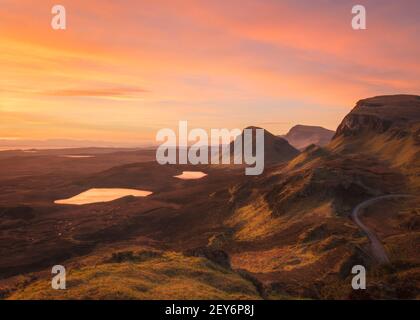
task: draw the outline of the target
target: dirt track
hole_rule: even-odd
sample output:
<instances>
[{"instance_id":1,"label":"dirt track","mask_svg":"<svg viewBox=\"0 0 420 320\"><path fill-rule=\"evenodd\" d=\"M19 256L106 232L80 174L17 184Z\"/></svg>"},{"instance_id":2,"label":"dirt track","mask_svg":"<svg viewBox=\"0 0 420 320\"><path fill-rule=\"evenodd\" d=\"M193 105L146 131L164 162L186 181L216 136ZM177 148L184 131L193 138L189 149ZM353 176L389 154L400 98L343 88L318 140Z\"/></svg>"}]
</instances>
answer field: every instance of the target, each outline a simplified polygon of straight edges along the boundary
<instances>
[{"instance_id":1,"label":"dirt track","mask_svg":"<svg viewBox=\"0 0 420 320\"><path fill-rule=\"evenodd\" d=\"M374 257L378 262L382 264L386 264L390 262L385 250L382 244L374 232L367 227L367 226L363 224L359 217L360 212L367 207L377 202L382 200L395 198L406 197L411 197L410 195L397 194L393 195L386 195L372 198L361 203L354 208L351 214L352 219L367 236L371 243L371 250Z\"/></svg>"}]
</instances>

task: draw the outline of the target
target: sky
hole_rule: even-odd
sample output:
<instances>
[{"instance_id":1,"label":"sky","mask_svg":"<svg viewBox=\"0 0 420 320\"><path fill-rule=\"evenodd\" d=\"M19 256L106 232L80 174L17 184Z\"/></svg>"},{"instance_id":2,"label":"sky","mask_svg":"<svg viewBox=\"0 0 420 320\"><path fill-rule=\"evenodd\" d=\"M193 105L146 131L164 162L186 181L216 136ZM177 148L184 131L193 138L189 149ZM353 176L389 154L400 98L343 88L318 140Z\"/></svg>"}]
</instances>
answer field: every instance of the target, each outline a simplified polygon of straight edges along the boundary
<instances>
[{"instance_id":1,"label":"sky","mask_svg":"<svg viewBox=\"0 0 420 320\"><path fill-rule=\"evenodd\" d=\"M86 0L0 0L0 139L72 139L144 144L154 140L159 128L177 128L179 120L188 120L190 128L243 128L250 125L260 126L276 134L282 134L295 124L319 125L334 130L359 99L383 94L420 93L420 0L372 0L368 1L300 0L156 0L150 1ZM67 30L51 29L51 9L55 3L66 7ZM353 30L351 9L354 4L363 4L367 11L367 30Z\"/></svg>"}]
</instances>

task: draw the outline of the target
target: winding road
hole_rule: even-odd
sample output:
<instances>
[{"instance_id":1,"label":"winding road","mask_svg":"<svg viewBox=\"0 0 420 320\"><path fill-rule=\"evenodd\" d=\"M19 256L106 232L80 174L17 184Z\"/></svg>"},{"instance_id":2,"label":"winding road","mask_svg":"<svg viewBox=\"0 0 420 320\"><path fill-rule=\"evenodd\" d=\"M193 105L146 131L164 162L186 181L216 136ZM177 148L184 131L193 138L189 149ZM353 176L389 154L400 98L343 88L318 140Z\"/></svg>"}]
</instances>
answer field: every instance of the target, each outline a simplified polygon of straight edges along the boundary
<instances>
[{"instance_id":1,"label":"winding road","mask_svg":"<svg viewBox=\"0 0 420 320\"><path fill-rule=\"evenodd\" d=\"M371 205L382 200L405 197L412 197L411 195L401 194L393 194L389 195L385 195L372 198L361 203L354 208L351 214L351 218L357 225L366 235L369 239L371 243L371 250L374 258L381 264L385 264L389 263L389 259L387 255L384 247L374 232L371 230L360 220L359 215L362 210Z\"/></svg>"}]
</instances>

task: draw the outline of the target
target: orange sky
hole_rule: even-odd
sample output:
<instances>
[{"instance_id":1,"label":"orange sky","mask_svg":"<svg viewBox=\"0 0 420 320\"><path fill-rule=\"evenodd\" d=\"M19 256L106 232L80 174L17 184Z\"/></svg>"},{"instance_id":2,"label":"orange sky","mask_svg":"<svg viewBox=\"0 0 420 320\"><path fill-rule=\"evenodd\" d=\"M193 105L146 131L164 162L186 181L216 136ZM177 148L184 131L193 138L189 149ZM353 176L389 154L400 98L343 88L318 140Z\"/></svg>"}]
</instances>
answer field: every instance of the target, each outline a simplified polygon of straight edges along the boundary
<instances>
[{"instance_id":1,"label":"orange sky","mask_svg":"<svg viewBox=\"0 0 420 320\"><path fill-rule=\"evenodd\" d=\"M156 0L150 1L59 0L67 9L67 31L54 31L50 26L52 1L0 0L0 138L44 139L58 138L136 142L153 141L157 130L166 127L176 127L179 120L188 120L191 127L214 128L224 127L231 128L258 125L277 133L283 133L296 123L324 126L333 130L358 99L374 95L404 93L419 94L420 82L419 55L420 3L415 0L392 1L385 0L357 1L367 7L367 31L354 31L351 27L353 1L208 0Z\"/></svg>"}]
</instances>

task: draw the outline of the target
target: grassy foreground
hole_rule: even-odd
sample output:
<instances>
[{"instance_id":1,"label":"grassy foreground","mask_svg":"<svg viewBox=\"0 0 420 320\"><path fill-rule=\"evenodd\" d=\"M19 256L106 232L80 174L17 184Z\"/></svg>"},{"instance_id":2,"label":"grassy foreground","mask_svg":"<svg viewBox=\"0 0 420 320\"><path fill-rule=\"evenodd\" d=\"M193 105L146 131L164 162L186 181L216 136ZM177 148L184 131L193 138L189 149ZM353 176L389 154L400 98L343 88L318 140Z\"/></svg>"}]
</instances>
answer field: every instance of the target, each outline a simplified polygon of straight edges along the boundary
<instances>
[{"instance_id":1,"label":"grassy foreground","mask_svg":"<svg viewBox=\"0 0 420 320\"><path fill-rule=\"evenodd\" d=\"M138 253L128 252L121 252L97 265L73 269L67 272L67 290L52 290L50 279L38 280L22 290L11 295L8 299L152 299L261 299L253 284L232 271L224 268L204 258L198 257L187 257L180 253L170 252L151 252L143 251Z\"/></svg>"}]
</instances>

